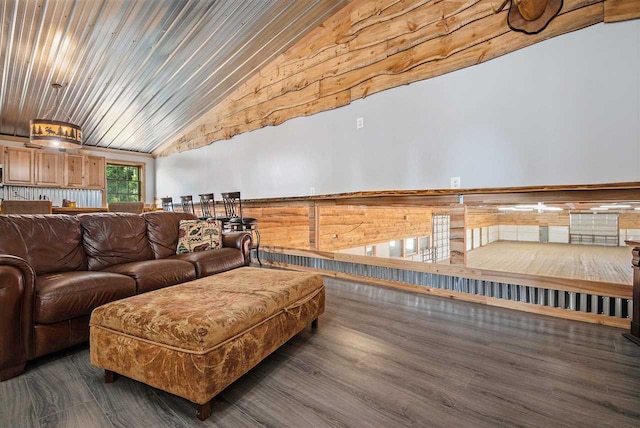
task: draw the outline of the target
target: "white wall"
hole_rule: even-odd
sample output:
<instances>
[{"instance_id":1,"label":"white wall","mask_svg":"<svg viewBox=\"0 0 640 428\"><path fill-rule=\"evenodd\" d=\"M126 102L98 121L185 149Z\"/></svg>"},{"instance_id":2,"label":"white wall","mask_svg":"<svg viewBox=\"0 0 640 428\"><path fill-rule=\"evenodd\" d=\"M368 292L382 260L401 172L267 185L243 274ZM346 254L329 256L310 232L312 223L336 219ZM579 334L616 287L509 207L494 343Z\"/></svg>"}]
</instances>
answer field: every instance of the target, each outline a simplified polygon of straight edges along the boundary
<instances>
[{"instance_id":1,"label":"white wall","mask_svg":"<svg viewBox=\"0 0 640 428\"><path fill-rule=\"evenodd\" d=\"M383 243L380 243L374 244L376 247L376 256L379 257L386 258L390 258L390 249L388 241Z\"/></svg>"},{"instance_id":2,"label":"white wall","mask_svg":"<svg viewBox=\"0 0 640 428\"><path fill-rule=\"evenodd\" d=\"M318 194L366 190L448 188L451 176L461 176L462 187L483 187L640 181L640 20L614 24L600 24L537 44L483 64L370 96L342 108L288 121L280 126L264 128L195 150L157 159L157 194L175 196L212 191L216 192L240 190L247 198L307 195L312 186ZM365 127L357 131L355 124L358 117L364 117Z\"/></svg>"},{"instance_id":3,"label":"white wall","mask_svg":"<svg viewBox=\"0 0 640 428\"><path fill-rule=\"evenodd\" d=\"M473 229L473 249L477 248L481 246L481 241L480 237L481 233L481 229L480 228L477 228Z\"/></svg>"},{"instance_id":4,"label":"white wall","mask_svg":"<svg viewBox=\"0 0 640 428\"><path fill-rule=\"evenodd\" d=\"M106 151L92 150L87 147L84 148L87 154L104 157L109 161L121 161L143 163L145 164L145 202L150 204L155 202L156 172L155 169L155 159L149 156L140 155L130 152ZM24 147L23 143L13 141L5 140L0 135L0 146L5 146Z\"/></svg>"},{"instance_id":5,"label":"white wall","mask_svg":"<svg viewBox=\"0 0 640 428\"><path fill-rule=\"evenodd\" d=\"M499 240L516 241L539 242L539 226L535 225L502 225L498 225L499 235Z\"/></svg>"},{"instance_id":6,"label":"white wall","mask_svg":"<svg viewBox=\"0 0 640 428\"><path fill-rule=\"evenodd\" d=\"M549 232L549 243L569 243L569 226L549 226L548 230Z\"/></svg>"},{"instance_id":7,"label":"white wall","mask_svg":"<svg viewBox=\"0 0 640 428\"><path fill-rule=\"evenodd\" d=\"M365 249L366 248L363 246L352 248L340 250L337 252L341 253L353 255L357 255L364 256L365 254Z\"/></svg>"},{"instance_id":8,"label":"white wall","mask_svg":"<svg viewBox=\"0 0 640 428\"><path fill-rule=\"evenodd\" d=\"M489 243L494 242L500 239L499 229L499 225L492 225L494 226L489 226L488 241Z\"/></svg>"},{"instance_id":9,"label":"white wall","mask_svg":"<svg viewBox=\"0 0 640 428\"><path fill-rule=\"evenodd\" d=\"M500 224L502 225L498 225L499 234L498 235L498 239L501 240L518 241L517 234L517 225L504 225Z\"/></svg>"},{"instance_id":10,"label":"white wall","mask_svg":"<svg viewBox=\"0 0 640 428\"><path fill-rule=\"evenodd\" d=\"M623 241L628 240L640 241L640 229L620 229L620 236L619 245L622 246L626 246L625 242Z\"/></svg>"}]
</instances>

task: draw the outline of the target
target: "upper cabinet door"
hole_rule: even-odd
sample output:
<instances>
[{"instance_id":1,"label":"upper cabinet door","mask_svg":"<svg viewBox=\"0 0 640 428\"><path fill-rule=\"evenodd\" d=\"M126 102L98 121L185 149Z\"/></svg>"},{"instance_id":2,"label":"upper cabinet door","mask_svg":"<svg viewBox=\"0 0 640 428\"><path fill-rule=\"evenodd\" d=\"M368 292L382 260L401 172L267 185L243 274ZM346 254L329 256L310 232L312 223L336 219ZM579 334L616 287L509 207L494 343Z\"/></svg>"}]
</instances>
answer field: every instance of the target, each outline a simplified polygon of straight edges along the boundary
<instances>
[{"instance_id":1,"label":"upper cabinet door","mask_svg":"<svg viewBox=\"0 0 640 428\"><path fill-rule=\"evenodd\" d=\"M71 154L65 154L64 182L66 187L76 187L80 188L85 187L86 183L85 174L86 176L85 165L85 158L83 155Z\"/></svg>"},{"instance_id":2,"label":"upper cabinet door","mask_svg":"<svg viewBox=\"0 0 640 428\"><path fill-rule=\"evenodd\" d=\"M106 177L106 163L104 157L94 156L87 156L87 172L86 174L87 180L86 187L94 189L105 189Z\"/></svg>"},{"instance_id":3,"label":"upper cabinet door","mask_svg":"<svg viewBox=\"0 0 640 428\"><path fill-rule=\"evenodd\" d=\"M12 147L4 147L4 172L3 176L5 184L24 185L31 185L35 184L34 160L34 151L26 148Z\"/></svg>"},{"instance_id":4,"label":"upper cabinet door","mask_svg":"<svg viewBox=\"0 0 640 428\"><path fill-rule=\"evenodd\" d=\"M36 184L40 186L47 186L58 187L63 185L64 181L64 154L59 152L38 151L35 153L36 163Z\"/></svg>"}]
</instances>

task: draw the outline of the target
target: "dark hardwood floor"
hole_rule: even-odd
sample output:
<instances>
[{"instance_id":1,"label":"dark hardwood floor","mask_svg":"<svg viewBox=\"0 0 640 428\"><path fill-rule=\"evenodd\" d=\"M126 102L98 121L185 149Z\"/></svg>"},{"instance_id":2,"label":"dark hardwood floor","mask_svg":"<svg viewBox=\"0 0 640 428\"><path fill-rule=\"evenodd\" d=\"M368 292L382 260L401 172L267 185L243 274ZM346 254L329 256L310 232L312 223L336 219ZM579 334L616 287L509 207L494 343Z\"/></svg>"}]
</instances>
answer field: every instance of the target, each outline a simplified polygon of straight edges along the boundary
<instances>
[{"instance_id":1,"label":"dark hardwood floor","mask_svg":"<svg viewBox=\"0 0 640 428\"><path fill-rule=\"evenodd\" d=\"M104 384L103 371L89 365L87 345L31 362L25 375L0 383L0 427L249 427L260 426L285 427L483 427L506 426L585 427L589 426L640 427L640 347L624 339L618 329L556 319L338 280L327 280L327 309L317 330L307 328L213 400L213 414L205 423L197 420L193 403L122 377L113 384Z\"/></svg>"}]
</instances>

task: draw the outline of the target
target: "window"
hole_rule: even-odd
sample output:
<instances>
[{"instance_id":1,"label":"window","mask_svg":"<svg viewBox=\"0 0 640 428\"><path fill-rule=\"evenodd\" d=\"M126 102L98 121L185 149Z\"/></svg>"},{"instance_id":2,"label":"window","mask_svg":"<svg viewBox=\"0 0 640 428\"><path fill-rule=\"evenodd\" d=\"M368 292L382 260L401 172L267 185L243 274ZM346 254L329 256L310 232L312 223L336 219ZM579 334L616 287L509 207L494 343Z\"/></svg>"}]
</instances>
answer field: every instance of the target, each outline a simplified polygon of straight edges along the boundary
<instances>
[{"instance_id":1,"label":"window","mask_svg":"<svg viewBox=\"0 0 640 428\"><path fill-rule=\"evenodd\" d=\"M425 250L429 248L429 237L427 236L425 237L423 237L419 238L419 249L421 250Z\"/></svg>"},{"instance_id":2,"label":"window","mask_svg":"<svg viewBox=\"0 0 640 428\"><path fill-rule=\"evenodd\" d=\"M434 261L437 262L449 259L450 257L450 215L432 215L433 234L432 235L434 251L435 252Z\"/></svg>"},{"instance_id":3,"label":"window","mask_svg":"<svg viewBox=\"0 0 640 428\"><path fill-rule=\"evenodd\" d=\"M116 164L109 163L106 168L107 184L107 203L114 202L136 202L142 200L141 194L142 184L141 175L142 177L142 166L138 165Z\"/></svg>"},{"instance_id":4,"label":"window","mask_svg":"<svg viewBox=\"0 0 640 428\"><path fill-rule=\"evenodd\" d=\"M405 239L405 251L404 256L408 256L413 255L417 253L417 238L407 238L409 239Z\"/></svg>"},{"instance_id":5,"label":"window","mask_svg":"<svg viewBox=\"0 0 640 428\"><path fill-rule=\"evenodd\" d=\"M390 257L402 257L403 245L403 241L401 240L396 240L394 241L390 241L389 243L389 247Z\"/></svg>"},{"instance_id":6,"label":"window","mask_svg":"<svg viewBox=\"0 0 640 428\"><path fill-rule=\"evenodd\" d=\"M376 250L375 246L366 246L365 251L366 256L375 256L376 254Z\"/></svg>"}]
</instances>

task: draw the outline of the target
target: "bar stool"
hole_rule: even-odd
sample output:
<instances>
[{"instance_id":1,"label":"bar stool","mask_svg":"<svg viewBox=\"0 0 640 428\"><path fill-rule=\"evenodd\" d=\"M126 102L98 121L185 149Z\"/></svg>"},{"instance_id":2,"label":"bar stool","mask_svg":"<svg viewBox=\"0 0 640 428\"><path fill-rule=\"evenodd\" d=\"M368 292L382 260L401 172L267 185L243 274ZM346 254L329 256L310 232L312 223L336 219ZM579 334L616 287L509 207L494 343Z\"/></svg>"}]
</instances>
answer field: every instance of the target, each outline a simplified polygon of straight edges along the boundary
<instances>
[{"instance_id":1,"label":"bar stool","mask_svg":"<svg viewBox=\"0 0 640 428\"><path fill-rule=\"evenodd\" d=\"M214 194L212 193L208 193L204 194L199 194L200 200L199 202L202 214L201 219L216 218L216 212Z\"/></svg>"},{"instance_id":2,"label":"bar stool","mask_svg":"<svg viewBox=\"0 0 640 428\"><path fill-rule=\"evenodd\" d=\"M161 205L163 210L166 211L174 211L173 202L172 197L165 197L161 198Z\"/></svg>"},{"instance_id":3,"label":"bar stool","mask_svg":"<svg viewBox=\"0 0 640 428\"><path fill-rule=\"evenodd\" d=\"M186 195L184 196L180 196L182 208L183 213L189 213L195 215L195 208L193 202L193 197L190 195Z\"/></svg>"},{"instance_id":4,"label":"bar stool","mask_svg":"<svg viewBox=\"0 0 640 428\"><path fill-rule=\"evenodd\" d=\"M230 230L241 231L245 231L249 232L256 237L255 241L256 257L260 266L262 266L259 255L260 235L258 228L258 221L256 218L244 217L242 211L241 192L229 192L227 193L222 193L223 202L224 204L226 217L228 218L228 227Z\"/></svg>"}]
</instances>

